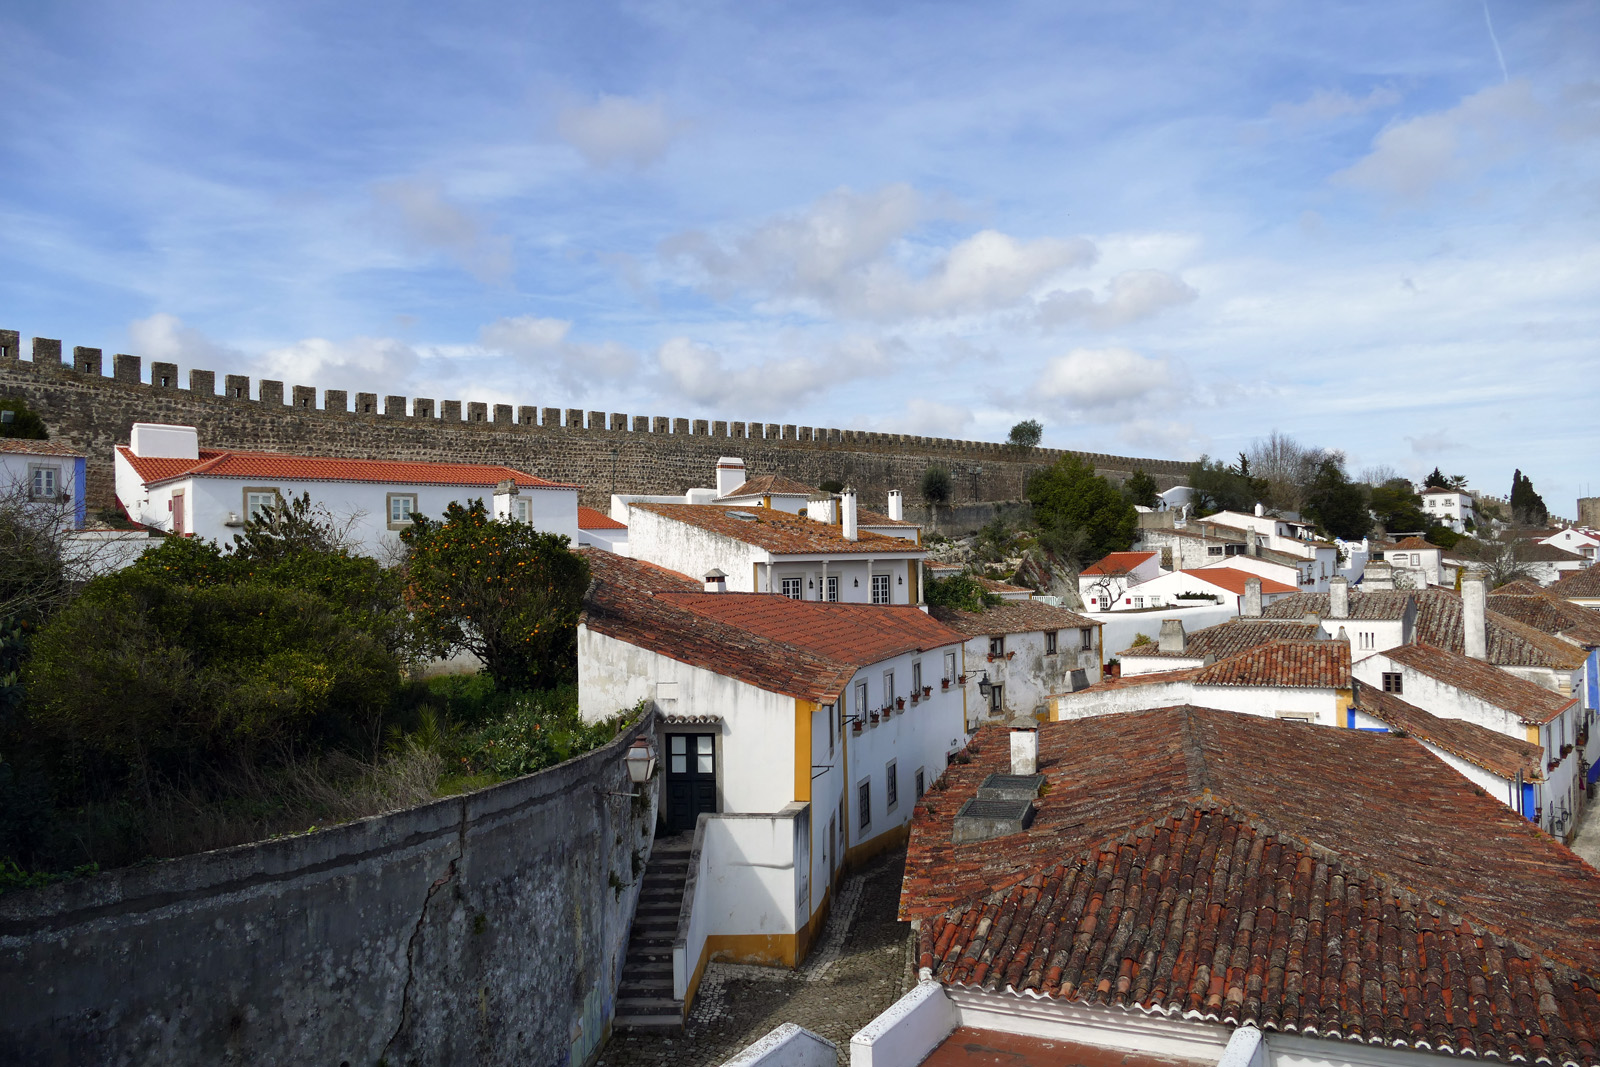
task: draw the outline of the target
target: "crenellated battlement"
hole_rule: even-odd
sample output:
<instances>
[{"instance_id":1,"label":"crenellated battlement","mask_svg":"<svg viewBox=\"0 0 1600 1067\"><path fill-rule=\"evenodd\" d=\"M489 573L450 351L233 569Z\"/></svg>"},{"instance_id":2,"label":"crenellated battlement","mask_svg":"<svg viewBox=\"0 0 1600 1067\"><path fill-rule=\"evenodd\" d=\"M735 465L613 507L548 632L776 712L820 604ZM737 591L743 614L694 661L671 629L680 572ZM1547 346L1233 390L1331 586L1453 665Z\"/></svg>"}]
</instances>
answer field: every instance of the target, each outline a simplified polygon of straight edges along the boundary
<instances>
[{"instance_id":1,"label":"crenellated battlement","mask_svg":"<svg viewBox=\"0 0 1600 1067\"><path fill-rule=\"evenodd\" d=\"M791 424L695 419L530 405L495 404L346 391L226 374L218 392L216 371L191 368L184 382L175 363L151 361L147 375L140 356L115 353L108 376L101 348L73 347L70 365L63 360L60 340L33 337L30 358L23 357L19 332L0 329L0 393L19 393L38 403L59 437L89 452L92 465L110 466L110 445L125 442L133 421L171 421L198 425L207 445L335 455L405 453L408 457L477 462L489 457L539 474L584 483L586 502L602 504L610 491L673 491L705 483L710 468L703 458L741 447L754 470L771 470L814 483L833 477L862 486L869 500L894 487L913 487L924 467L937 462L952 470L958 500L995 500L1019 497L1027 472L1057 461L1063 449L1018 449L1008 444ZM1140 468L1165 485L1186 477L1188 462L1081 452L1100 471L1120 478ZM108 503L103 484L91 474L91 494ZM682 476L663 479L663 467L682 470ZM645 463L644 451L655 453L655 462Z\"/></svg>"}]
</instances>

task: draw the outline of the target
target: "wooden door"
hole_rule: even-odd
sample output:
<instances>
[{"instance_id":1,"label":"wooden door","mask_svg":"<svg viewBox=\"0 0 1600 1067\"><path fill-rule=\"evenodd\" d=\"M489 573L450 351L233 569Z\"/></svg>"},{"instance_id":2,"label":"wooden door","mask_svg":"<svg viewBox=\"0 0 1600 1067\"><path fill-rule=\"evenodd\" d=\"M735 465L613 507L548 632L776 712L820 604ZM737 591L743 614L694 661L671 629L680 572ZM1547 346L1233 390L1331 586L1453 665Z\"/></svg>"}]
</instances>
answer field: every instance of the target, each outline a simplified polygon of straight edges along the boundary
<instances>
[{"instance_id":1,"label":"wooden door","mask_svg":"<svg viewBox=\"0 0 1600 1067\"><path fill-rule=\"evenodd\" d=\"M667 737L667 826L670 833L693 831L699 813L717 811L715 752L715 734L672 734Z\"/></svg>"}]
</instances>

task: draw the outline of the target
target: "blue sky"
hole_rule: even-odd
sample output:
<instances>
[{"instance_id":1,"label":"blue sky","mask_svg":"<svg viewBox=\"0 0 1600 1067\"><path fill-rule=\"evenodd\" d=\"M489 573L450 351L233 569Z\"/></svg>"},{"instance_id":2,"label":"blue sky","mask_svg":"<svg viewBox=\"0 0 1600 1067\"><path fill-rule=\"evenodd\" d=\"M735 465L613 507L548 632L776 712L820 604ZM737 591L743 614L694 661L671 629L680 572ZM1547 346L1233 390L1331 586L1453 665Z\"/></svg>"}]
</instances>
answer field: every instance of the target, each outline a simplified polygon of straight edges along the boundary
<instances>
[{"instance_id":1,"label":"blue sky","mask_svg":"<svg viewBox=\"0 0 1600 1067\"><path fill-rule=\"evenodd\" d=\"M1551 2L1008 4L616 4L15 3L1 9L0 326L181 364L382 393L1000 439L1017 419L1039 418L1049 445L1162 456L1230 455L1275 429L1348 454L1353 472L1384 463L1416 478L1437 464L1503 496L1520 465L1556 512L1571 515L1578 492L1600 492L1595 414L1600 353L1600 4Z\"/></svg>"}]
</instances>

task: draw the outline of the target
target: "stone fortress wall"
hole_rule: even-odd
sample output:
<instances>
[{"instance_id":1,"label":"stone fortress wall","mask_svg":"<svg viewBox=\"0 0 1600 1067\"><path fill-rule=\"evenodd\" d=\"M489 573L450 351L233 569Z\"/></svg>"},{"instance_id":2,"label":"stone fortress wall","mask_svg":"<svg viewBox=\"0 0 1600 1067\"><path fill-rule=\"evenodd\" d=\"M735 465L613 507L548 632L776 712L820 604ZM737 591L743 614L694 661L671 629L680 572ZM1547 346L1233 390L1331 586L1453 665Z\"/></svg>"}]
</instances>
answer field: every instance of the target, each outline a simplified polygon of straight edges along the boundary
<instances>
[{"instance_id":1,"label":"stone fortress wall","mask_svg":"<svg viewBox=\"0 0 1600 1067\"><path fill-rule=\"evenodd\" d=\"M406 397L312 387L226 374L219 394L215 371L192 369L181 383L177 364L152 361L146 374L140 356L116 354L107 375L102 349L75 346L68 363L59 340L32 338L31 359L23 359L18 331L0 330L0 395L20 395L41 414L55 439L87 454L90 507L107 506L114 502L112 447L127 442L134 421L163 422L198 426L201 445L340 457L504 464L553 480L581 484L583 503L605 509L611 493L664 493L711 485L716 460L725 454L743 457L752 476L776 473L813 485L832 478L857 488L865 506L883 508L889 490L898 488L914 499L925 468L941 464L952 473L955 505L1020 499L1027 476L1066 454L1053 448L1016 449L1005 444L783 424L644 416L594 411ZM1165 489L1186 479L1190 462L1078 452L1104 474L1118 482L1141 468Z\"/></svg>"}]
</instances>

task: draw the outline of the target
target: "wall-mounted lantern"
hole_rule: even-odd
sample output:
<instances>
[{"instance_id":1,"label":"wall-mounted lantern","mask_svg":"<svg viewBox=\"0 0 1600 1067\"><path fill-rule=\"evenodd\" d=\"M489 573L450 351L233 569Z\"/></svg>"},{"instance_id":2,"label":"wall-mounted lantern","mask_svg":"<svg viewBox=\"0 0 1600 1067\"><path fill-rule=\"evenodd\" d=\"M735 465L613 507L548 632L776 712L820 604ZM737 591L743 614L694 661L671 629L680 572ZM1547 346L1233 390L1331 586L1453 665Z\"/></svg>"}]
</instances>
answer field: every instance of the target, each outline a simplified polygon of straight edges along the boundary
<instances>
[{"instance_id":1,"label":"wall-mounted lantern","mask_svg":"<svg viewBox=\"0 0 1600 1067\"><path fill-rule=\"evenodd\" d=\"M992 689L992 684L985 671L979 680L978 687L982 696L986 699L990 696Z\"/></svg>"},{"instance_id":2,"label":"wall-mounted lantern","mask_svg":"<svg viewBox=\"0 0 1600 1067\"><path fill-rule=\"evenodd\" d=\"M656 752L648 739L640 736L629 749L623 759L631 780L635 785L643 784L653 777L657 761Z\"/></svg>"}]
</instances>

